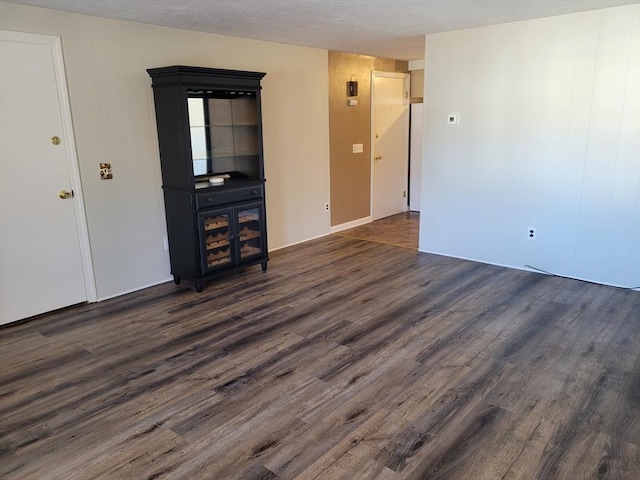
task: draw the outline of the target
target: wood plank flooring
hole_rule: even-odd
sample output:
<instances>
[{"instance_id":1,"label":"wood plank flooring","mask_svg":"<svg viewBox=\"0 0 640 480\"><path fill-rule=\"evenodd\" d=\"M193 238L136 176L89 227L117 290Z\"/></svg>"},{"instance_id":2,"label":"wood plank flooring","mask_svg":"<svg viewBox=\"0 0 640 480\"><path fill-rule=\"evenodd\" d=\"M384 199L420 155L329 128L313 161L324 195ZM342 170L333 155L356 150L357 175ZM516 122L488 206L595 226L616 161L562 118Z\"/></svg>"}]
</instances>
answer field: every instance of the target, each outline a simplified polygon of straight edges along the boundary
<instances>
[{"instance_id":1,"label":"wood plank flooring","mask_svg":"<svg viewBox=\"0 0 640 480\"><path fill-rule=\"evenodd\" d=\"M370 223L338 232L336 235L344 236L409 248L418 249L419 229L419 212L411 211L406 212L394 215L374 221Z\"/></svg>"},{"instance_id":2,"label":"wood plank flooring","mask_svg":"<svg viewBox=\"0 0 640 480\"><path fill-rule=\"evenodd\" d=\"M640 479L640 293L421 253L414 250L334 235L275 252L266 274L256 267L208 284L201 295L183 285L166 284L101 303L80 306L0 329L0 477L4 479L381 479Z\"/></svg>"}]
</instances>

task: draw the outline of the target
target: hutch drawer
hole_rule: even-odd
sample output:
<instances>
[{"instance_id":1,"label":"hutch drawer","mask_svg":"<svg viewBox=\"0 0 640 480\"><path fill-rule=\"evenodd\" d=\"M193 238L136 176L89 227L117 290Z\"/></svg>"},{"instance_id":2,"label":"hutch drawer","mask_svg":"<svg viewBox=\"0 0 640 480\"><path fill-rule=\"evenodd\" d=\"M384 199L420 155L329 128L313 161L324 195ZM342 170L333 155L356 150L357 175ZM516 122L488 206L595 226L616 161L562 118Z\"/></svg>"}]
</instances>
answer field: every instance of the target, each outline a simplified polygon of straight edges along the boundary
<instances>
[{"instance_id":1,"label":"hutch drawer","mask_svg":"<svg viewBox=\"0 0 640 480\"><path fill-rule=\"evenodd\" d=\"M255 200L263 198L263 185L255 185L247 187L229 190L211 191L196 194L196 208L199 210L210 207Z\"/></svg>"}]
</instances>

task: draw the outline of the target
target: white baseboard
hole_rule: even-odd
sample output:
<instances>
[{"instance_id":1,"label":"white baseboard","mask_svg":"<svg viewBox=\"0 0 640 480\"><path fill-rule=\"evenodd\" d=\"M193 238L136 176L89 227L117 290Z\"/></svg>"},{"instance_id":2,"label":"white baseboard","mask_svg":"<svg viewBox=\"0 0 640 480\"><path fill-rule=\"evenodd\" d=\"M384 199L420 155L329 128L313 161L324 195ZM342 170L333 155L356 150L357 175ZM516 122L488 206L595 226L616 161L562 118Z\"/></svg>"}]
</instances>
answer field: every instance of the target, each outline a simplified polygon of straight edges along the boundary
<instances>
[{"instance_id":1,"label":"white baseboard","mask_svg":"<svg viewBox=\"0 0 640 480\"><path fill-rule=\"evenodd\" d=\"M122 296L131 293L148 288L154 286L173 281L173 277L169 277L169 278L162 280L157 281L143 286L138 287L118 293L98 298L96 302L101 302L110 299ZM94 302L89 302L92 303Z\"/></svg>"},{"instance_id":2,"label":"white baseboard","mask_svg":"<svg viewBox=\"0 0 640 480\"><path fill-rule=\"evenodd\" d=\"M285 245L272 248L269 249L269 252L273 252L279 250L303 243L330 235L330 233L325 233L320 235L313 237L305 239L292 243Z\"/></svg>"},{"instance_id":3,"label":"white baseboard","mask_svg":"<svg viewBox=\"0 0 640 480\"><path fill-rule=\"evenodd\" d=\"M555 276L561 278L571 279L606 286L636 291L640 291L640 287L620 285L582 277L576 277L550 272L544 272L544 271L526 266L518 266L499 263L476 259L474 258L448 254L434 251L418 249L419 253L424 253L454 258L501 267L513 269L546 275Z\"/></svg>"},{"instance_id":4,"label":"white baseboard","mask_svg":"<svg viewBox=\"0 0 640 480\"><path fill-rule=\"evenodd\" d=\"M277 247L269 250L271 252L286 248L303 243L320 238L338 232L351 228L366 224L372 222L372 216L367 217L363 218L349 222L339 225L331 227L330 232L313 237L302 240L292 243Z\"/></svg>"},{"instance_id":5,"label":"white baseboard","mask_svg":"<svg viewBox=\"0 0 640 480\"><path fill-rule=\"evenodd\" d=\"M373 222L371 215L363 218L352 221L331 227L331 233L335 233L366 224Z\"/></svg>"}]
</instances>

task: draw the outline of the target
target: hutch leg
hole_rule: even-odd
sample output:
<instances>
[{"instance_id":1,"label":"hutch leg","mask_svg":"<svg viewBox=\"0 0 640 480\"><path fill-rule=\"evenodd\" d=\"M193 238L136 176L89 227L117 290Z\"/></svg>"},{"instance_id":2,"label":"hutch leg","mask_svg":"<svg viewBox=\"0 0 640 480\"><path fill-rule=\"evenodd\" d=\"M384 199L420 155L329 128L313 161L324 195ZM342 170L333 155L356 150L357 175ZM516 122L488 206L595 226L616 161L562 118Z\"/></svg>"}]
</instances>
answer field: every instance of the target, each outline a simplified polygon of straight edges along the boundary
<instances>
[{"instance_id":1,"label":"hutch leg","mask_svg":"<svg viewBox=\"0 0 640 480\"><path fill-rule=\"evenodd\" d=\"M179 276L174 275L173 278L174 282L176 285L180 285L181 280Z\"/></svg>"},{"instance_id":2,"label":"hutch leg","mask_svg":"<svg viewBox=\"0 0 640 480\"><path fill-rule=\"evenodd\" d=\"M203 291L203 283L201 282L197 282L195 284L196 290L199 294L200 293Z\"/></svg>"},{"instance_id":3,"label":"hutch leg","mask_svg":"<svg viewBox=\"0 0 640 480\"><path fill-rule=\"evenodd\" d=\"M265 261L263 262L261 262L262 271L266 271L267 269L267 262Z\"/></svg>"}]
</instances>

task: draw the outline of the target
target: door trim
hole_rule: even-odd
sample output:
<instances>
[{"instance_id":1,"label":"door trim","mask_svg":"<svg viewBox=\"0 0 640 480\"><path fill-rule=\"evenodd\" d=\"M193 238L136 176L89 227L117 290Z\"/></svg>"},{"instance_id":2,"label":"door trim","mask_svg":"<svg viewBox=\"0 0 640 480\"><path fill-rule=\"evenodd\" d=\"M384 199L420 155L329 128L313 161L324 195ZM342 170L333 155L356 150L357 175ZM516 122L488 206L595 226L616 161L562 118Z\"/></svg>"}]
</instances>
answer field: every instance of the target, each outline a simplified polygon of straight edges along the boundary
<instances>
[{"instance_id":1,"label":"door trim","mask_svg":"<svg viewBox=\"0 0 640 480\"><path fill-rule=\"evenodd\" d=\"M370 119L370 213L369 217L373 218L374 186L374 158L375 154L374 150L375 140L374 124L375 98L375 77L394 78L404 79L404 84L406 95L402 102L409 108L410 102L409 94L410 90L410 73L376 71L371 71L371 97L370 102L371 106ZM405 135L405 142L406 146L405 150L404 169L406 173L404 180L404 191L407 192L406 201L402 208L404 212L408 211L408 204L409 200L408 196L409 154L409 139L410 111L408 111L406 116Z\"/></svg>"},{"instance_id":2,"label":"door trim","mask_svg":"<svg viewBox=\"0 0 640 480\"><path fill-rule=\"evenodd\" d=\"M97 293L86 216L80 173L67 86L61 40L59 36L46 35L0 30L0 40L21 43L46 45L51 48L63 132L61 132L66 154L70 179L70 185L73 190L74 209L83 271L87 302L97 302Z\"/></svg>"}]
</instances>

